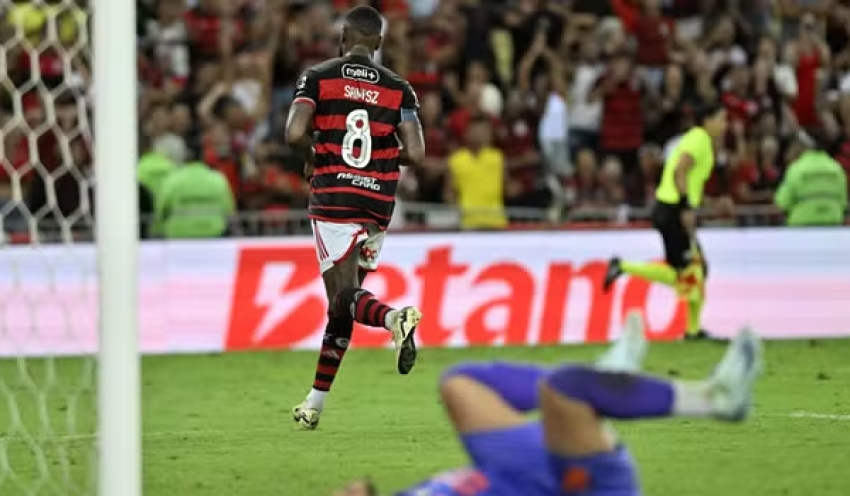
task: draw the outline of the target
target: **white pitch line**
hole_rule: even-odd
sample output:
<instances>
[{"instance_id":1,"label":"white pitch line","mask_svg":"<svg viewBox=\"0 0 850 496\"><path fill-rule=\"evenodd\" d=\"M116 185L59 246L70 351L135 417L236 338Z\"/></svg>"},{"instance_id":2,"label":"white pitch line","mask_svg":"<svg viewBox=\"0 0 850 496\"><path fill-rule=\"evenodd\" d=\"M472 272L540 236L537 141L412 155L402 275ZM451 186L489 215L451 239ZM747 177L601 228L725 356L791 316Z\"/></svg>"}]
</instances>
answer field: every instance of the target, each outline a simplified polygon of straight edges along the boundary
<instances>
[{"instance_id":1,"label":"white pitch line","mask_svg":"<svg viewBox=\"0 0 850 496\"><path fill-rule=\"evenodd\" d=\"M801 411L788 414L787 417L792 418L808 419L823 420L846 421L850 421L850 414L825 414Z\"/></svg>"}]
</instances>

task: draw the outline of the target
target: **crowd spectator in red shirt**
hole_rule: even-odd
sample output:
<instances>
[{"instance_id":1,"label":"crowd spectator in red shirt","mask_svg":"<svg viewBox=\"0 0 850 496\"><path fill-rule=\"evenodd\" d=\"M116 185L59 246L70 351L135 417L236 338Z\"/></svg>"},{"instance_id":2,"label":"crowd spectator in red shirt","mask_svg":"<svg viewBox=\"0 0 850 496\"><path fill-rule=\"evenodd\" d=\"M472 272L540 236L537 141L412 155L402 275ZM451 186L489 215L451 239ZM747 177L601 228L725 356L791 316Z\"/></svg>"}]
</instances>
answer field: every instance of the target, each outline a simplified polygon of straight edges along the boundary
<instances>
[{"instance_id":1,"label":"crowd spectator in red shirt","mask_svg":"<svg viewBox=\"0 0 850 496\"><path fill-rule=\"evenodd\" d=\"M600 59L601 45L599 40L594 36L589 36L580 42L579 55L578 60L574 68L569 101L569 136L571 156L584 147L596 148L598 142L602 111L602 105L600 101L591 101L592 91L604 67Z\"/></svg>"},{"instance_id":2,"label":"crowd spectator in red shirt","mask_svg":"<svg viewBox=\"0 0 850 496\"><path fill-rule=\"evenodd\" d=\"M35 153L43 152L47 154L49 150L46 138L49 134L38 136L32 134L33 130L43 129L45 121L45 114L37 91L24 96L22 104L23 110L22 121L7 120L4 127L7 131L2 137L4 144L5 156L1 158L3 166L0 170L0 180L3 184L4 199L22 201L30 180L36 172L34 168L37 163L37 156L31 158L31 141L35 146ZM12 197L17 192L17 198Z\"/></svg>"},{"instance_id":3,"label":"crowd spectator in red shirt","mask_svg":"<svg viewBox=\"0 0 850 496\"><path fill-rule=\"evenodd\" d=\"M625 204L626 197L625 194L623 170L622 164L616 156L611 156L606 158L598 175L597 183L598 183L600 197L598 200L601 206L617 206Z\"/></svg>"},{"instance_id":4,"label":"crowd spectator in red shirt","mask_svg":"<svg viewBox=\"0 0 850 496\"><path fill-rule=\"evenodd\" d=\"M638 17L632 29L632 33L635 38L637 46L635 57L636 62L641 68L650 87L656 89L661 85L664 69L670 61L675 42L675 25L672 20L662 15L661 6L661 0L642 0L642 12Z\"/></svg>"},{"instance_id":5,"label":"crowd spectator in red shirt","mask_svg":"<svg viewBox=\"0 0 850 496\"><path fill-rule=\"evenodd\" d=\"M434 92L442 92L442 72L436 53L437 49L432 42L431 34L425 28L421 28L412 32L412 38L410 48L409 72L407 74L407 78L411 85L418 94L424 94Z\"/></svg>"},{"instance_id":6,"label":"crowd spectator in red shirt","mask_svg":"<svg viewBox=\"0 0 850 496\"><path fill-rule=\"evenodd\" d=\"M302 179L302 165L294 153L276 140L269 139L257 144L254 156L257 180L254 185L252 194L245 199L246 207L256 210L281 213L293 208L306 207L310 187Z\"/></svg>"},{"instance_id":7,"label":"crowd spectator in red shirt","mask_svg":"<svg viewBox=\"0 0 850 496\"><path fill-rule=\"evenodd\" d=\"M87 177L91 172L91 160L92 156L90 143L86 134L80 132L80 108L74 95L69 93L62 93L52 103L57 120L57 126L49 131L49 138L39 144L39 161L52 174L49 182L44 174L34 174L28 191L27 206L33 212L44 212L45 216L58 224L63 220L78 214L86 192ZM49 189L53 189L55 196L55 205L51 201ZM74 169L62 166L62 164L76 164ZM44 157L50 157L50 161L44 161ZM38 162L30 162L37 167Z\"/></svg>"},{"instance_id":8,"label":"crowd spectator in red shirt","mask_svg":"<svg viewBox=\"0 0 850 496\"><path fill-rule=\"evenodd\" d=\"M433 15L426 26L429 33L429 49L433 57L442 68L459 65L462 57L461 41L465 35L463 23L464 19L460 16L456 5L441 1Z\"/></svg>"},{"instance_id":9,"label":"crowd spectator in red shirt","mask_svg":"<svg viewBox=\"0 0 850 496\"><path fill-rule=\"evenodd\" d=\"M398 74L402 75L406 75L410 73L412 68L411 51L412 49L410 41L412 26L409 20L404 17L393 17L387 28L382 47L380 60L382 64L386 64L393 67Z\"/></svg>"},{"instance_id":10,"label":"crowd spectator in red shirt","mask_svg":"<svg viewBox=\"0 0 850 496\"><path fill-rule=\"evenodd\" d=\"M685 130L683 123L686 100L684 72L680 66L672 64L667 67L657 101L651 113L653 123L652 130L649 134L650 139L655 143L664 143L671 138L680 134Z\"/></svg>"},{"instance_id":11,"label":"crowd spectator in red shirt","mask_svg":"<svg viewBox=\"0 0 850 496\"><path fill-rule=\"evenodd\" d=\"M781 32L783 39L787 40L792 39L806 29L806 23L803 18L808 17L814 22L819 25L835 6L836 2L829 0L779 0L775 2L776 12L778 14L781 24Z\"/></svg>"},{"instance_id":12,"label":"crowd spectator in red shirt","mask_svg":"<svg viewBox=\"0 0 850 496\"><path fill-rule=\"evenodd\" d=\"M722 100L726 109L728 118L730 122L730 128L735 124L741 124L745 129L749 129L760 110L758 102L754 99L751 90L750 92L751 75L749 66L743 61L735 61L732 65L729 74L729 89L723 93Z\"/></svg>"},{"instance_id":13,"label":"crowd spectator in red shirt","mask_svg":"<svg viewBox=\"0 0 850 496\"><path fill-rule=\"evenodd\" d=\"M688 62L685 66L685 86L684 91L685 95L684 99L690 105L697 107L712 102L716 102L720 93L714 80L715 74L709 55L705 51L699 50L694 50L689 55ZM695 124L694 120L689 120L690 116L686 112L683 117L687 120L682 125L686 128Z\"/></svg>"},{"instance_id":14,"label":"crowd spectator in red shirt","mask_svg":"<svg viewBox=\"0 0 850 496\"><path fill-rule=\"evenodd\" d=\"M523 101L522 93L516 91L509 94L506 104L504 120L497 130L497 144L504 152L507 177L506 206L546 208L551 200L551 196L545 185L545 176L542 164L542 158L537 145L536 115Z\"/></svg>"},{"instance_id":15,"label":"crowd spectator in red shirt","mask_svg":"<svg viewBox=\"0 0 850 496\"><path fill-rule=\"evenodd\" d=\"M733 17L729 15L724 15L717 20L713 27L708 33L703 43L705 52L708 56L709 66L712 73L716 73L735 61L735 59L746 59L746 50L737 43L735 23Z\"/></svg>"},{"instance_id":16,"label":"crowd spectator in red shirt","mask_svg":"<svg viewBox=\"0 0 850 496\"><path fill-rule=\"evenodd\" d=\"M600 201L604 196L599 183L597 159L593 150L589 149L582 149L577 153L575 166L576 172L574 176L570 179L567 190L567 196L570 202L571 206L577 209L588 208L598 206Z\"/></svg>"},{"instance_id":17,"label":"crowd spectator in red shirt","mask_svg":"<svg viewBox=\"0 0 850 496\"><path fill-rule=\"evenodd\" d=\"M603 112L600 133L600 147L604 156L615 156L619 158L627 174L634 172L637 167L637 151L643 143L644 127L643 98L645 87L643 81L637 74L629 53L623 50L615 54L608 71L600 78L594 91L594 97L603 101Z\"/></svg>"},{"instance_id":18,"label":"crowd spectator in red shirt","mask_svg":"<svg viewBox=\"0 0 850 496\"><path fill-rule=\"evenodd\" d=\"M664 163L664 159L661 147L655 144L647 144L640 149L639 154L639 164L641 173L626 178L626 193L629 204L642 207L649 206L655 202L655 192L660 180L662 170Z\"/></svg>"},{"instance_id":19,"label":"crowd spectator in red shirt","mask_svg":"<svg viewBox=\"0 0 850 496\"><path fill-rule=\"evenodd\" d=\"M232 1L206 0L198 0L198 4L185 14L185 19L187 31L193 58L200 60L216 60L221 53L221 43L220 36L224 25L230 25L233 33L234 44L237 48L241 47L245 39L245 12L237 12L238 5ZM165 0L169 1L180 1L178 0Z\"/></svg>"},{"instance_id":20,"label":"crowd spectator in red shirt","mask_svg":"<svg viewBox=\"0 0 850 496\"><path fill-rule=\"evenodd\" d=\"M517 76L520 93L513 95L513 105L509 117L515 117L518 109L522 109L522 113L527 119L528 113L521 96L532 92L532 71L536 64L542 64L546 71L539 79L544 80L542 91L535 95L538 99L538 112L533 117L537 123L535 133L524 140L532 140L535 136L542 153L546 168L546 174L553 176L552 181L558 182L572 174L569 150L568 132L567 83L564 76L563 66L557 53L548 47L545 32L539 31L530 49L520 62Z\"/></svg>"},{"instance_id":21,"label":"crowd spectator in red shirt","mask_svg":"<svg viewBox=\"0 0 850 496\"><path fill-rule=\"evenodd\" d=\"M203 138L202 160L214 169L222 173L227 179L236 198L241 198L241 194L247 189L246 180L247 172L243 167L243 157L234 149L230 129L224 122L214 122L208 128Z\"/></svg>"},{"instance_id":22,"label":"crowd spectator in red shirt","mask_svg":"<svg viewBox=\"0 0 850 496\"><path fill-rule=\"evenodd\" d=\"M161 100L170 100L182 89L188 80L190 73L190 64L187 27L183 16L185 7L180 0L163 0L157 3L156 17L148 20L145 27L145 32L140 44L144 50L142 54L143 61L150 64L159 69L158 73L152 76L157 78L158 85L165 94L161 96Z\"/></svg>"},{"instance_id":23,"label":"crowd spectator in red shirt","mask_svg":"<svg viewBox=\"0 0 850 496\"><path fill-rule=\"evenodd\" d=\"M465 136L468 125L472 118L481 112L481 98L485 85L489 84L492 76L485 62L477 60L468 65L465 84L461 87L457 73L448 73L444 79L445 89L456 108L449 114L448 125L451 133L454 138Z\"/></svg>"},{"instance_id":24,"label":"crowd spectator in red shirt","mask_svg":"<svg viewBox=\"0 0 850 496\"><path fill-rule=\"evenodd\" d=\"M641 16L641 0L611 0L611 5L613 10L621 22L626 31L633 32Z\"/></svg>"},{"instance_id":25,"label":"crowd spectator in red shirt","mask_svg":"<svg viewBox=\"0 0 850 496\"><path fill-rule=\"evenodd\" d=\"M820 92L825 82L821 70L829 65L831 61L829 48L819 35L817 22L812 15L805 15L801 20L801 29L799 38L788 46L793 58L792 64L796 69L796 75L798 90L796 99L793 103L793 108L798 124L804 128L811 129L820 127L822 124L819 107Z\"/></svg>"},{"instance_id":26,"label":"crowd spectator in red shirt","mask_svg":"<svg viewBox=\"0 0 850 496\"><path fill-rule=\"evenodd\" d=\"M54 107L54 101L47 95L43 95L38 91L33 91L23 96L22 101L24 122L19 125L11 134L11 165L22 180L28 180L37 175L52 172L63 164L59 142L59 135L48 119L48 115L55 113L55 109L48 110L48 106Z\"/></svg>"},{"instance_id":27,"label":"crowd spectator in red shirt","mask_svg":"<svg viewBox=\"0 0 850 496\"><path fill-rule=\"evenodd\" d=\"M550 207L558 200L540 164L582 163L580 177L570 179L568 170L560 186L577 189L580 203L610 209L623 199L613 186L616 157L630 204L645 205L657 176L658 148L694 124L692 108L721 99L736 123L729 139L717 152L719 167L710 187L712 194L734 192L741 201L751 201L751 194L740 194L740 183L766 197L775 173L755 156L770 155L769 137L777 142L780 156L797 128L822 128L836 142L836 156L850 168L850 113L839 108L850 87L850 37L845 30L850 10L841 4L825 10L823 2L787 0L778 7L790 27L778 36L762 28L766 2L730 2L690 0L540 0L469 2L438 0L422 3L400 0L342 0L336 3L281 0L139 0L139 120L145 144L158 139L227 173L243 207L259 210L299 205L303 180L296 185L291 162L280 166L285 150L269 151L280 130L298 76L306 67L338 55L338 15L355 4L373 4L383 11L386 30L383 63L410 80L420 96L429 155L426 166L405 174L406 199L429 203L443 201L440 185L446 159L472 118L488 113L507 159L506 203ZM13 116L3 125L6 157L0 158L0 197L9 198L12 179L22 183L22 197L32 193L34 175L67 169L78 171L90 166L90 144L76 138L88 135L90 52L78 35L86 30L85 18L73 29L77 13L53 20L42 12L43 23L24 26L0 23L0 41L6 49L8 84L0 86L0 112ZM557 124L561 121L571 149L567 160L540 159L563 134ZM69 89L79 108L75 115L70 105L55 100ZM830 31L824 36L823 21L829 21ZM595 172L600 161L607 173Z\"/></svg>"},{"instance_id":28,"label":"crowd spectator in red shirt","mask_svg":"<svg viewBox=\"0 0 850 496\"><path fill-rule=\"evenodd\" d=\"M712 3L699 0L670 0L665 3L665 12L670 16L675 19L677 38L687 43L692 43L698 40L703 33L706 22L706 14L710 14L713 6Z\"/></svg>"},{"instance_id":29,"label":"crowd spectator in red shirt","mask_svg":"<svg viewBox=\"0 0 850 496\"><path fill-rule=\"evenodd\" d=\"M769 113L776 117L778 121L781 121L781 117L786 114L786 106L785 99L776 84L774 74L775 66L765 59L760 57L754 62L752 70L752 79L750 91L751 97L758 107L758 112L761 114Z\"/></svg>"},{"instance_id":30,"label":"crowd spectator in red shirt","mask_svg":"<svg viewBox=\"0 0 850 496\"><path fill-rule=\"evenodd\" d=\"M773 200L773 194L781 179L781 173L778 165L780 161L780 150L778 141L772 137L765 137L760 143L756 154L752 157L737 164L733 173L731 190L736 203L747 204L770 204Z\"/></svg>"},{"instance_id":31,"label":"crowd spectator in red shirt","mask_svg":"<svg viewBox=\"0 0 850 496\"><path fill-rule=\"evenodd\" d=\"M56 47L49 46L36 54L28 51L21 53L17 60L18 66L18 70L17 74L21 76L20 80L22 84L26 81L31 81L35 76L48 89L54 89L65 83L65 69L63 63L62 52ZM34 65L37 69L37 73L32 72Z\"/></svg>"}]
</instances>

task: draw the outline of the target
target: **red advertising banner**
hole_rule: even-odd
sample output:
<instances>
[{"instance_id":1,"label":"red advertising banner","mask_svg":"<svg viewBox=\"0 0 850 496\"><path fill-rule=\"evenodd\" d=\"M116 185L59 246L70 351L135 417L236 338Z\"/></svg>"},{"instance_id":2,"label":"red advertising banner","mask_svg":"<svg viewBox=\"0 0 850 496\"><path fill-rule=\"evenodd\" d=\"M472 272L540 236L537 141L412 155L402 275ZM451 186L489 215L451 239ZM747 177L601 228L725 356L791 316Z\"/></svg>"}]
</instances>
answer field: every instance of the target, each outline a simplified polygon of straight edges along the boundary
<instances>
[{"instance_id":1,"label":"red advertising banner","mask_svg":"<svg viewBox=\"0 0 850 496\"><path fill-rule=\"evenodd\" d=\"M451 347L603 342L616 337L630 308L643 312L651 339L674 340L684 331L687 310L670 288L624 276L608 294L601 289L607 258L615 253L633 260L651 260L661 255L661 244L654 231L619 231L400 235L390 233L380 260L379 270L368 277L366 287L385 303L395 306L417 305L424 314L417 340L424 346ZM313 349L320 346L326 318L326 298L311 237L272 239L145 243L140 253L140 347L144 353L174 353L266 349ZM755 229L705 230L701 240L711 268L704 318L705 327L721 335L732 335L742 324L750 324L766 338L812 338L850 336L850 265L847 261L850 228L829 229ZM97 350L97 254L91 245L68 247L11 247L0 253L0 318L0 356L89 354ZM390 346L386 330L361 328L354 335L355 346Z\"/></svg>"},{"instance_id":2,"label":"red advertising banner","mask_svg":"<svg viewBox=\"0 0 850 496\"><path fill-rule=\"evenodd\" d=\"M609 333L613 323L620 321L628 308L646 309L650 284L638 279L627 279L621 291L604 293L601 285L606 267L606 261L594 260L579 264L549 261L543 274L537 274L518 261L490 261L474 266L454 260L452 245L430 247L410 271L386 262L366 280L381 301L398 302L419 306L425 316L418 331L419 342L425 346L448 346L454 340L469 345L522 345L530 343L553 344L562 342L561 325L567 313L577 310L570 306L569 294L577 281L590 286L590 297L580 300L581 312L588 315L580 340L584 342L604 342L612 339ZM293 347L303 340L322 333L327 309L325 297L306 290L320 279L313 247L243 247L239 252L226 348L232 350ZM653 339L676 339L682 335L686 318L686 306L678 302L669 306L670 318L662 325L647 328ZM387 346L390 341L388 332L358 326L354 338L355 346ZM475 305L461 308L450 301L449 285L459 292L485 292L489 297ZM263 288L282 265L291 267L284 278L276 279L277 294L269 298ZM271 329L258 336L257 330L266 319L274 319ZM451 325L442 317L448 312L455 314L460 325ZM504 293L492 294L487 288L493 284L508 288ZM536 339L530 340L529 331L535 328L542 330ZM531 311L535 306L543 309L536 315ZM275 312L284 307L290 311Z\"/></svg>"}]
</instances>

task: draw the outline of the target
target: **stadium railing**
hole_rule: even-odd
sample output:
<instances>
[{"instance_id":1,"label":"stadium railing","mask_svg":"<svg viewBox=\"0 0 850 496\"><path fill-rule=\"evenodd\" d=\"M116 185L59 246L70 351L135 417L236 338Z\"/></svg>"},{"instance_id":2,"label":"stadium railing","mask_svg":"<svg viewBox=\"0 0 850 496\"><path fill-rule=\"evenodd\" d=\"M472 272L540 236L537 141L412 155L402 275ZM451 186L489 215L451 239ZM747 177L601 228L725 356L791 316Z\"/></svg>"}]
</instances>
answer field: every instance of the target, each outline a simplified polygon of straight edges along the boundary
<instances>
[{"instance_id":1,"label":"stadium railing","mask_svg":"<svg viewBox=\"0 0 850 496\"><path fill-rule=\"evenodd\" d=\"M506 208L504 212L509 221L506 231L529 230L571 230L647 228L650 224L650 207L616 207L584 207L571 209L561 218L553 219L550 210L530 208ZM311 229L305 208L262 211L243 211L232 217L228 237L256 237L302 235L310 234ZM395 231L412 232L458 231L463 230L459 208L451 205L400 202L390 228ZM83 242L93 240L93 225L91 217L77 222L71 227L59 220L44 219L40 221L37 233L33 231L34 226L18 226L0 234L0 244L17 244L28 243L33 239L38 239L40 243ZM732 212L704 209L701 214L703 226L745 227L754 226L778 226L784 223L784 215L771 205L737 205ZM142 225L149 224L150 218L142 218ZM481 214L490 212L476 211L471 213Z\"/></svg>"}]
</instances>

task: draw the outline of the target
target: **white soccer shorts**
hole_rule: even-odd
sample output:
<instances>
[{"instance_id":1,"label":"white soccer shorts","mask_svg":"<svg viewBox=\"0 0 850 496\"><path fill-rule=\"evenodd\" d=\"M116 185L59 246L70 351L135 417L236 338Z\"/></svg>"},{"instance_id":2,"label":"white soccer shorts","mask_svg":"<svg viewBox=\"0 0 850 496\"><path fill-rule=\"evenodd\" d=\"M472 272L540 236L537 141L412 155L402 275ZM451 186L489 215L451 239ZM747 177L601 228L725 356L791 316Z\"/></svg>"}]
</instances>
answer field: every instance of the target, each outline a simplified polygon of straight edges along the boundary
<instances>
[{"instance_id":1,"label":"white soccer shorts","mask_svg":"<svg viewBox=\"0 0 850 496\"><path fill-rule=\"evenodd\" d=\"M364 242L357 255L359 267L368 271L376 271L378 264L378 260L385 237L385 232L380 230L377 226L351 223L335 223L313 220L312 224L317 254L321 272L325 272L351 255L358 244Z\"/></svg>"}]
</instances>

